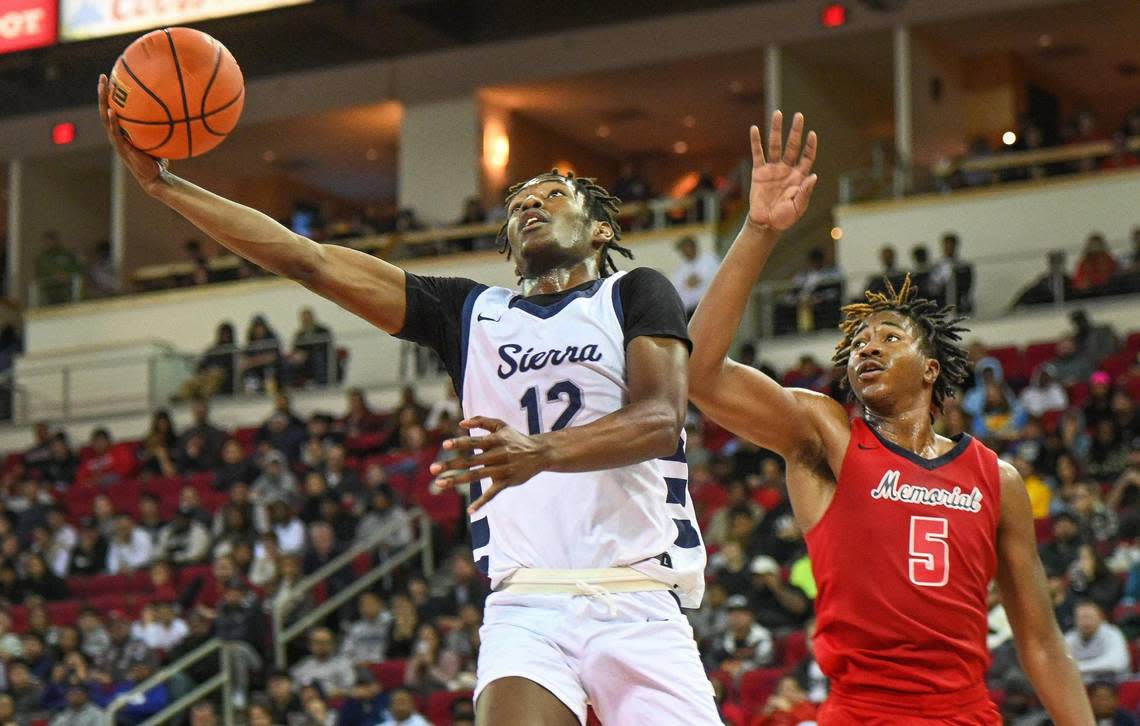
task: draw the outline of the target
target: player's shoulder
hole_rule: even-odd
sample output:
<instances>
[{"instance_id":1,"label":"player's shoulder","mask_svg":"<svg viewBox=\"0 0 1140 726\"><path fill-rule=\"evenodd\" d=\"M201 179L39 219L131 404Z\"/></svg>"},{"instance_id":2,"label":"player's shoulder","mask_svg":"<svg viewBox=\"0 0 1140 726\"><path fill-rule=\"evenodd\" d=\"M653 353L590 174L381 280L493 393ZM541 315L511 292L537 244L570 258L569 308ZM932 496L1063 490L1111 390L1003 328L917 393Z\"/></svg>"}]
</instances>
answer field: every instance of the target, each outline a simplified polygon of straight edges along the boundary
<instances>
[{"instance_id":1,"label":"player's shoulder","mask_svg":"<svg viewBox=\"0 0 1140 726\"><path fill-rule=\"evenodd\" d=\"M619 281L622 285L652 285L664 283L664 284L671 285L667 277L657 269L650 267L640 266L623 272L624 273Z\"/></svg>"}]
</instances>

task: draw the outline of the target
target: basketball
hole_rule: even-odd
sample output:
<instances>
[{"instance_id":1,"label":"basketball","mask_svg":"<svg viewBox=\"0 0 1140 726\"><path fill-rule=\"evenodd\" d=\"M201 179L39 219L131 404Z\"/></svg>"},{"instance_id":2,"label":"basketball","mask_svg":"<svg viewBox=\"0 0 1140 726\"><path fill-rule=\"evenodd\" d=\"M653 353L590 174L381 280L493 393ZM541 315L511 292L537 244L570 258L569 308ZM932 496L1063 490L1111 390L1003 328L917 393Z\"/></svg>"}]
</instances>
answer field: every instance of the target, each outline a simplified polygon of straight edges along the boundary
<instances>
[{"instance_id":1,"label":"basketball","mask_svg":"<svg viewBox=\"0 0 1140 726\"><path fill-rule=\"evenodd\" d=\"M111 87L110 100L120 126L133 146L157 158L182 159L201 155L217 146L237 124L244 104L244 83L241 71L231 53L213 37L194 29L175 27L150 32L131 43L117 60L110 77Z\"/></svg>"}]
</instances>

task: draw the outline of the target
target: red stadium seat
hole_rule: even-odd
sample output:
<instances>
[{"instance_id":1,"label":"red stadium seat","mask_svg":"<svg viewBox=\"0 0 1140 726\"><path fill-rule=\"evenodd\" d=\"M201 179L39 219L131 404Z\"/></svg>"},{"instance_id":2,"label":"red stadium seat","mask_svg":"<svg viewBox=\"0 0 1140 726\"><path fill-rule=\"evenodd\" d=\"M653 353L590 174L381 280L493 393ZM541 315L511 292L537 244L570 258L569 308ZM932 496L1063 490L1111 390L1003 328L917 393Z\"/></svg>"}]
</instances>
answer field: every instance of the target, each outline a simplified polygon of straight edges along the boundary
<instances>
[{"instance_id":1,"label":"red stadium seat","mask_svg":"<svg viewBox=\"0 0 1140 726\"><path fill-rule=\"evenodd\" d=\"M763 706L769 697L774 693L780 678L786 673L784 668L762 668L747 672L740 678L740 697L743 704L751 710L757 709Z\"/></svg>"},{"instance_id":2,"label":"red stadium seat","mask_svg":"<svg viewBox=\"0 0 1140 726\"><path fill-rule=\"evenodd\" d=\"M1020 349L1015 346L1003 346L987 350L987 355L998 360L1002 367L1005 381L1022 382L1028 379L1025 369L1025 363Z\"/></svg>"},{"instance_id":3,"label":"red stadium seat","mask_svg":"<svg viewBox=\"0 0 1140 726\"><path fill-rule=\"evenodd\" d=\"M372 553L368 552L363 552L354 558L352 565L353 574L357 577L361 577L366 574L372 569L374 562Z\"/></svg>"},{"instance_id":4,"label":"red stadium seat","mask_svg":"<svg viewBox=\"0 0 1140 726\"><path fill-rule=\"evenodd\" d=\"M1134 331L1127 336L1124 348L1130 354L1134 355L1140 352L1140 331Z\"/></svg>"},{"instance_id":5,"label":"red stadium seat","mask_svg":"<svg viewBox=\"0 0 1140 726\"><path fill-rule=\"evenodd\" d=\"M1045 517L1046 518L1035 519L1034 522L1037 544L1044 544L1053 541L1053 523L1051 518Z\"/></svg>"},{"instance_id":6,"label":"red stadium seat","mask_svg":"<svg viewBox=\"0 0 1140 726\"><path fill-rule=\"evenodd\" d=\"M428 697L425 715L430 722L439 726L449 726L451 722L451 710L453 702L464 700L470 700L474 694L470 691L457 691L453 692L441 691L433 693Z\"/></svg>"},{"instance_id":7,"label":"red stadium seat","mask_svg":"<svg viewBox=\"0 0 1140 726\"><path fill-rule=\"evenodd\" d=\"M1121 377L1129 368L1134 356L1130 356L1127 352L1118 352L1107 357L1100 363L1099 368L1109 374L1109 375L1114 382Z\"/></svg>"},{"instance_id":8,"label":"red stadium seat","mask_svg":"<svg viewBox=\"0 0 1140 726\"><path fill-rule=\"evenodd\" d=\"M254 449L256 436L260 427L248 427L235 430L233 435L241 444L246 453L251 453Z\"/></svg>"},{"instance_id":9,"label":"red stadium seat","mask_svg":"<svg viewBox=\"0 0 1140 726\"><path fill-rule=\"evenodd\" d=\"M386 691L403 686L405 680L406 660L388 660L383 662L370 664L369 668L379 683Z\"/></svg>"},{"instance_id":10,"label":"red stadium seat","mask_svg":"<svg viewBox=\"0 0 1140 726\"><path fill-rule=\"evenodd\" d=\"M1027 372L1032 375L1038 366L1055 358L1056 356L1056 342L1036 342L1026 346L1023 357L1023 363Z\"/></svg>"},{"instance_id":11,"label":"red stadium seat","mask_svg":"<svg viewBox=\"0 0 1140 726\"><path fill-rule=\"evenodd\" d=\"M1042 413L1042 424L1046 433L1053 433L1057 431L1059 426L1060 421L1064 414L1063 410L1055 410L1053 411L1046 411Z\"/></svg>"},{"instance_id":12,"label":"red stadium seat","mask_svg":"<svg viewBox=\"0 0 1140 726\"><path fill-rule=\"evenodd\" d=\"M1069 402L1071 407L1082 407L1089 397L1089 384L1086 382L1077 382L1068 387Z\"/></svg>"},{"instance_id":13,"label":"red stadium seat","mask_svg":"<svg viewBox=\"0 0 1140 726\"><path fill-rule=\"evenodd\" d=\"M1120 683L1118 687L1118 697L1120 706L1125 709L1131 712L1135 712L1140 706L1140 680L1133 680Z\"/></svg>"},{"instance_id":14,"label":"red stadium seat","mask_svg":"<svg viewBox=\"0 0 1140 726\"><path fill-rule=\"evenodd\" d=\"M781 661L784 666L789 667L797 665L807 654L808 650L806 634L803 630L791 632L782 639L779 644L779 651L781 655Z\"/></svg>"},{"instance_id":15,"label":"red stadium seat","mask_svg":"<svg viewBox=\"0 0 1140 726\"><path fill-rule=\"evenodd\" d=\"M52 602L46 603L46 609L51 623L56 626L67 626L74 625L78 619L83 603L77 600L63 600L65 601Z\"/></svg>"}]
</instances>

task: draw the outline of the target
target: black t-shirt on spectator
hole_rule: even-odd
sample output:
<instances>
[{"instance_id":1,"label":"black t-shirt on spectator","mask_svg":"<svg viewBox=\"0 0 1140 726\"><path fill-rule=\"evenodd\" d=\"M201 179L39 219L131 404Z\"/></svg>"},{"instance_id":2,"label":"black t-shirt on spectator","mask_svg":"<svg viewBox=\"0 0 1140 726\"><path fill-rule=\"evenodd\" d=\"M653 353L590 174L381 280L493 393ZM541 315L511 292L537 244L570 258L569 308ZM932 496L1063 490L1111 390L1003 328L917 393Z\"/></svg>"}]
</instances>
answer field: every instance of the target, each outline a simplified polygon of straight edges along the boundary
<instances>
[{"instance_id":1,"label":"black t-shirt on spectator","mask_svg":"<svg viewBox=\"0 0 1140 726\"><path fill-rule=\"evenodd\" d=\"M424 276L406 273L406 310L404 327L396 337L423 345L435 351L442 360L457 389L461 386L461 366L462 312L467 296L480 285L470 279ZM626 346L636 337L647 336L679 339L691 350L684 310L676 290L665 276L651 268L637 268L630 271L617 283L624 313L624 337ZM591 285L591 281L580 286L557 293L529 296L527 300L539 305L550 305L575 292Z\"/></svg>"}]
</instances>

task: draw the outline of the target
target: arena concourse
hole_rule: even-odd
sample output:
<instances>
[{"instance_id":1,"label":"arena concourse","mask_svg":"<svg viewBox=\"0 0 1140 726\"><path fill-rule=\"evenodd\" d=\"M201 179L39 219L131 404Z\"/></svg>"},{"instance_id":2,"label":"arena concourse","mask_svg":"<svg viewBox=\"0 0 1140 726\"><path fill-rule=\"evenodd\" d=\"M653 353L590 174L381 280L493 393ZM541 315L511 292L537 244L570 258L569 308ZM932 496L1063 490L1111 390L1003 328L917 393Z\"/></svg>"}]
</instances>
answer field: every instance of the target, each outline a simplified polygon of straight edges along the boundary
<instances>
[{"instance_id":1,"label":"arena concourse","mask_svg":"<svg viewBox=\"0 0 1140 726\"><path fill-rule=\"evenodd\" d=\"M480 18L445 1L296 3L236 17L157 16L127 27L77 16L70 2L49 2L59 33L0 53L0 173L5 193L0 361L0 726L172 723L333 726L473 726L475 669L488 582L472 560L465 490L439 492L429 469L464 415L439 358L231 255L134 189L111 158L95 112L95 81L133 37L161 25L192 25L224 41L247 73L245 118L219 149L174 167L179 174L264 211L300 235L369 252L415 272L514 286L513 267L497 251L505 187L553 167L593 177L624 201L619 218L633 256L618 267L654 266L671 279L691 315L747 212L748 126L777 108L803 112L820 137L819 185L810 214L782 241L755 293L732 356L786 385L825 393L859 414L831 362L842 305L909 277L921 294L968 314L971 374L935 421L938 434L971 433L1016 467L1026 485L1055 613L1102 724L1140 725L1140 102L1140 6L1130 0L961 2L665 2L652 12L607 6L581 16L557 9L539 30L520 16L547 10L506 1ZM806 545L790 508L782 458L729 434L690 405L686 422L689 485L708 556L703 605L687 613L725 725L788 726L812 722L829 689L810 647L816 586ZM989 608L990 694L1010 725L1048 723L1015 651L1012 631L995 587ZM300 48L282 39L304 31L312 42Z\"/></svg>"}]
</instances>

